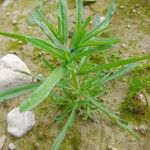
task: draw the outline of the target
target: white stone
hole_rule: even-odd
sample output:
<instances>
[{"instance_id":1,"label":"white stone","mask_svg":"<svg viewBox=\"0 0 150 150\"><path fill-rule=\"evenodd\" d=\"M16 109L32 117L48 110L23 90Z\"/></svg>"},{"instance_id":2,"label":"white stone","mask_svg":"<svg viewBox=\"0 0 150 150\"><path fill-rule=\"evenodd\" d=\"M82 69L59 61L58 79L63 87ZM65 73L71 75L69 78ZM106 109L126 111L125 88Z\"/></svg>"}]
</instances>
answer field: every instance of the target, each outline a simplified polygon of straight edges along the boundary
<instances>
[{"instance_id":1,"label":"white stone","mask_svg":"<svg viewBox=\"0 0 150 150\"><path fill-rule=\"evenodd\" d=\"M31 83L32 81L32 77L15 71L18 70L24 71L30 73L30 72L26 65L25 64L20 58L13 54L8 54L4 56L5 57L0 58L0 90L10 87L13 87L28 83Z\"/></svg>"},{"instance_id":2,"label":"white stone","mask_svg":"<svg viewBox=\"0 0 150 150\"><path fill-rule=\"evenodd\" d=\"M6 135L2 135L0 138L0 150L3 148L6 138Z\"/></svg>"},{"instance_id":3,"label":"white stone","mask_svg":"<svg viewBox=\"0 0 150 150\"><path fill-rule=\"evenodd\" d=\"M12 150L16 149L16 146L12 143L11 142L8 146L9 149Z\"/></svg>"},{"instance_id":4,"label":"white stone","mask_svg":"<svg viewBox=\"0 0 150 150\"><path fill-rule=\"evenodd\" d=\"M123 42L122 47L126 49L127 47L128 46L124 43Z\"/></svg>"},{"instance_id":5,"label":"white stone","mask_svg":"<svg viewBox=\"0 0 150 150\"><path fill-rule=\"evenodd\" d=\"M21 112L20 113L19 108L15 108L7 114L7 131L11 134L17 137L21 137L35 125L35 115L30 111L25 112Z\"/></svg>"}]
</instances>

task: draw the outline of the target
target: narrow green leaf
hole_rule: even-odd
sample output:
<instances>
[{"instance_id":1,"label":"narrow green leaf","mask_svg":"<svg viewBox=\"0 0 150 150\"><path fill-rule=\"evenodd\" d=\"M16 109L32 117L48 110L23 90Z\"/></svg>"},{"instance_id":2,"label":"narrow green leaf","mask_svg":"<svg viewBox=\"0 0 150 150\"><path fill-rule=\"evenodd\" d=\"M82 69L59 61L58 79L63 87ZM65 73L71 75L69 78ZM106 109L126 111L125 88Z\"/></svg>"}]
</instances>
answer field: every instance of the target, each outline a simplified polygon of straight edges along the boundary
<instances>
[{"instance_id":1,"label":"narrow green leaf","mask_svg":"<svg viewBox=\"0 0 150 150\"><path fill-rule=\"evenodd\" d=\"M137 138L139 138L139 135L135 132L134 131L131 127L128 127L130 126L126 124L124 120L123 120L118 116L113 113L109 112L110 111L105 108L104 107L104 106L100 104L102 103L100 103L96 100L89 96L86 96L92 103L100 109L100 111L104 112L104 113L114 120L114 121L124 129L128 131L128 132L132 134Z\"/></svg>"},{"instance_id":2,"label":"narrow green leaf","mask_svg":"<svg viewBox=\"0 0 150 150\"><path fill-rule=\"evenodd\" d=\"M123 67L112 74L108 76L101 79L100 82L101 83L105 83L111 80L113 80L124 75L125 74L129 72L133 69L139 64L137 63L132 63L134 64L130 64L124 67Z\"/></svg>"},{"instance_id":3,"label":"narrow green leaf","mask_svg":"<svg viewBox=\"0 0 150 150\"><path fill-rule=\"evenodd\" d=\"M93 22L93 28L94 28L98 27L101 22L100 23L100 19L99 15L96 15Z\"/></svg>"},{"instance_id":4,"label":"narrow green leaf","mask_svg":"<svg viewBox=\"0 0 150 150\"><path fill-rule=\"evenodd\" d=\"M32 91L36 89L36 88L40 86L41 83L32 83L30 84L26 84L24 85L11 88L5 89L1 91L0 92L0 102L3 102L8 100L22 95L30 91Z\"/></svg>"},{"instance_id":5,"label":"narrow green leaf","mask_svg":"<svg viewBox=\"0 0 150 150\"><path fill-rule=\"evenodd\" d=\"M145 60L150 60L150 54L149 54L147 55L146 55L142 57L135 57L124 60L120 60L116 62L112 63L105 64L94 66L96 67L87 68L89 69L83 70L79 73L81 74L84 74L96 71L109 69L117 67L122 66L133 63Z\"/></svg>"},{"instance_id":6,"label":"narrow green leaf","mask_svg":"<svg viewBox=\"0 0 150 150\"><path fill-rule=\"evenodd\" d=\"M87 50L81 51L81 52L74 55L72 59L73 60L79 59L85 56L88 56L94 53L101 52L103 52L107 50L113 46L109 45L102 45L100 46L99 46L95 48L91 48Z\"/></svg>"},{"instance_id":7,"label":"narrow green leaf","mask_svg":"<svg viewBox=\"0 0 150 150\"><path fill-rule=\"evenodd\" d=\"M17 34L10 33L4 32L0 32L0 36L1 35L12 38L20 40L25 42L25 41L30 43L37 47L42 49L47 52L56 56L62 59L64 59L63 55L62 57L63 53L59 48L58 50L58 47L53 46L55 45L50 44L46 41L32 37L28 36L25 36Z\"/></svg>"},{"instance_id":8,"label":"narrow green leaf","mask_svg":"<svg viewBox=\"0 0 150 150\"><path fill-rule=\"evenodd\" d=\"M26 42L26 40L27 36L19 35L20 34L15 34L11 33L3 32L0 31L0 35L1 35L12 38L20 40L24 42Z\"/></svg>"},{"instance_id":9,"label":"narrow green leaf","mask_svg":"<svg viewBox=\"0 0 150 150\"><path fill-rule=\"evenodd\" d=\"M34 9L30 14L28 18L29 18L28 20L31 25L38 25L44 32L49 38L50 39L55 43L59 45L59 46L61 45L61 41L59 35L57 33L55 28L52 24L44 15L41 10L37 9Z\"/></svg>"},{"instance_id":10,"label":"narrow green leaf","mask_svg":"<svg viewBox=\"0 0 150 150\"><path fill-rule=\"evenodd\" d=\"M45 99L48 97L51 91L56 84L64 77L66 70L65 71L64 67L60 67L56 69L51 73L51 74L41 85L38 89L34 91L30 97L20 105L20 110L24 112L25 111L31 110L32 109L38 105Z\"/></svg>"},{"instance_id":11,"label":"narrow green leaf","mask_svg":"<svg viewBox=\"0 0 150 150\"><path fill-rule=\"evenodd\" d=\"M46 59L42 58L42 63L51 71L55 70L54 69L54 66L47 61Z\"/></svg>"},{"instance_id":12,"label":"narrow green leaf","mask_svg":"<svg viewBox=\"0 0 150 150\"><path fill-rule=\"evenodd\" d=\"M34 38L28 37L30 38L25 39L28 41L26 42L29 42L35 46L42 49L43 50L54 55L55 56L57 56L59 58L64 59L63 55L63 51L57 49L57 47L55 47L52 45L51 45L46 41Z\"/></svg>"},{"instance_id":13,"label":"narrow green leaf","mask_svg":"<svg viewBox=\"0 0 150 150\"><path fill-rule=\"evenodd\" d=\"M59 0L58 3L58 15L57 13L58 17L58 21L59 33L63 39L64 42L67 42L68 34L68 16L67 11L68 13L68 8L66 0Z\"/></svg>"},{"instance_id":14,"label":"narrow green leaf","mask_svg":"<svg viewBox=\"0 0 150 150\"><path fill-rule=\"evenodd\" d=\"M91 17L87 17L87 18L84 22L82 26L80 31L79 32L77 37L76 34L78 33L74 33L74 35L71 42L71 48L72 46L75 50L77 48L79 43L80 43L81 39L83 38L86 33L86 29L89 24L91 20Z\"/></svg>"},{"instance_id":15,"label":"narrow green leaf","mask_svg":"<svg viewBox=\"0 0 150 150\"><path fill-rule=\"evenodd\" d=\"M84 43L79 45L80 49L82 47L93 46L106 45L116 44L116 43L120 42L120 40L115 38L108 38L110 39L105 39L99 40L95 41L97 40L88 41Z\"/></svg>"},{"instance_id":16,"label":"narrow green leaf","mask_svg":"<svg viewBox=\"0 0 150 150\"><path fill-rule=\"evenodd\" d=\"M82 25L83 17L82 19L83 11L83 0L76 0L76 13L77 11L76 18L76 33L79 33L80 30Z\"/></svg>"},{"instance_id":17,"label":"narrow green leaf","mask_svg":"<svg viewBox=\"0 0 150 150\"><path fill-rule=\"evenodd\" d=\"M56 138L54 142L51 147L51 150L59 150L60 148L60 146L64 139L66 135L68 130L72 125L74 121L75 116L76 106L75 106L72 111L65 125L59 134Z\"/></svg>"},{"instance_id":18,"label":"narrow green leaf","mask_svg":"<svg viewBox=\"0 0 150 150\"><path fill-rule=\"evenodd\" d=\"M103 22L101 22L98 26L88 33L86 35L83 39L82 42L83 44L86 40L87 41L92 38L98 35L99 34L101 34L109 24L110 22L110 20L114 13L116 8L115 0L113 0L111 5L109 9L108 10L107 14Z\"/></svg>"}]
</instances>

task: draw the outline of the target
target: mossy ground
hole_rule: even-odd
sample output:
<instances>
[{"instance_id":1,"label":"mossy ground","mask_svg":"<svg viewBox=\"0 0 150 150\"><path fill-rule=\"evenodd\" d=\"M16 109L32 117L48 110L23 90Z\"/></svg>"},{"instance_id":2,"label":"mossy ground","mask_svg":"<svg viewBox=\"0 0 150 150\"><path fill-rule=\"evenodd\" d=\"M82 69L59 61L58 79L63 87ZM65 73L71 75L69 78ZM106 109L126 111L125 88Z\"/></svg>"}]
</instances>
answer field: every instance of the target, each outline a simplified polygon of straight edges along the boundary
<instances>
[{"instance_id":1,"label":"mossy ground","mask_svg":"<svg viewBox=\"0 0 150 150\"><path fill-rule=\"evenodd\" d=\"M149 52L149 32L150 34L149 25L150 24L149 17L149 8L150 4L148 0L116 0L118 6L117 11L112 21L112 27L104 35L109 37L113 36L118 37L122 40L121 44L115 47L111 53L111 57L108 61L114 61L121 58L126 58L130 56L139 55ZM77 150L75 149L84 150L106 150L109 144L121 150L144 150L142 149L149 150L149 145L150 132L147 133L147 136L141 136L140 142L136 140L130 135L109 120L105 116L97 114L95 115L97 122L86 121L88 122L81 121L79 117L74 126L68 134L61 148L63 150ZM147 124L149 127L150 121L150 108L145 109L145 103L134 101L133 97L141 91L145 93L148 99L150 94L149 89L150 91L149 81L150 71L148 66L142 65L144 66L139 67L134 71L126 76L110 83L108 89L108 93L102 98L111 105L112 110L120 112L122 117L135 126L139 124ZM0 135L6 133L7 140L4 149L8 149L7 146L9 142L15 142L18 150L32 150L39 149L45 150L49 149L55 137L61 128L61 126L54 124L53 120L58 111L56 107L47 100L34 110L37 122L35 127L21 139L14 138L5 132L6 131L5 116L9 110L19 105L19 103L26 97L21 97L13 101L0 105ZM32 28L28 27L26 21L28 13L41 2L40 0L30 1L22 0L20 1L15 1L4 9L0 4L0 30L31 34L35 36L43 36L41 31L35 27ZM59 63L55 59L48 56L37 49L33 48L25 43L21 43L17 41L2 37L0 37L0 54L15 53L21 57L29 67L32 72L36 74L42 74L47 75L48 71L44 67L40 61L40 58L44 55L54 64ZM107 6L109 6L111 0L96 0L98 2L85 6L85 15L90 14L94 16L97 13L103 16L105 14ZM51 0L51 4L46 6L47 15L51 16L53 21L56 21L55 15L48 12L54 12L55 7L53 7L55 2ZM96 63L100 63L105 60L103 55L96 55L91 56L92 61ZM74 5L70 0L71 8L70 13L71 21L74 16L72 12L74 11ZM17 24L12 23L14 19L17 20ZM136 113L132 110L135 109L140 112ZM123 42L127 47L122 47Z\"/></svg>"}]
</instances>

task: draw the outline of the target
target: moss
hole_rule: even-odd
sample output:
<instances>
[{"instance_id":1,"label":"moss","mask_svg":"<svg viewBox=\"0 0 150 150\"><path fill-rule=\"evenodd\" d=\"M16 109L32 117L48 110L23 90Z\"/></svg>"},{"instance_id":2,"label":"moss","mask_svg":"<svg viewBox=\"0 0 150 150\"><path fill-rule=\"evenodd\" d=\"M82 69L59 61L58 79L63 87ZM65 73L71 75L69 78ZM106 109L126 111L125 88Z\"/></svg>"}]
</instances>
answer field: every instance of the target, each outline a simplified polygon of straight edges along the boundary
<instances>
[{"instance_id":1,"label":"moss","mask_svg":"<svg viewBox=\"0 0 150 150\"><path fill-rule=\"evenodd\" d=\"M145 65L145 67L140 67L134 71L133 71L132 75L129 80L129 85L127 97L126 97L124 102L121 104L121 108L122 117L123 117L129 120L133 120L139 122L143 121L146 122L150 123L150 106L148 106L147 107L146 102L139 100L137 97L138 94L143 91L148 94L150 93L150 84L149 71L150 67L149 65ZM147 100L145 99L144 99L145 101Z\"/></svg>"},{"instance_id":2,"label":"moss","mask_svg":"<svg viewBox=\"0 0 150 150\"><path fill-rule=\"evenodd\" d=\"M81 141L81 136L79 132L79 131L76 130L78 129L73 128L71 129L70 130L68 137L62 145L61 148L61 150L79 150L79 148Z\"/></svg>"},{"instance_id":3,"label":"moss","mask_svg":"<svg viewBox=\"0 0 150 150\"><path fill-rule=\"evenodd\" d=\"M11 40L13 41L9 41L7 45L7 49L10 51L17 51L22 47L22 43L21 45L18 41Z\"/></svg>"}]
</instances>

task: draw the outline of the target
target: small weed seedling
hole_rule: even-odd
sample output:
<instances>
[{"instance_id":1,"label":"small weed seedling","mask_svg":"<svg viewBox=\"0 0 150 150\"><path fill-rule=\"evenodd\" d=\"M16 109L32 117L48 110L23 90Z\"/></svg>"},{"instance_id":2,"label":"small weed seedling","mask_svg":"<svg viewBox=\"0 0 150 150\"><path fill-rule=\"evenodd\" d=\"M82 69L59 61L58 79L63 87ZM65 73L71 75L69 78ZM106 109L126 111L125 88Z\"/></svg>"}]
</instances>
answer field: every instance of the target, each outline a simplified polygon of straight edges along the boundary
<instances>
[{"instance_id":1,"label":"small weed seedling","mask_svg":"<svg viewBox=\"0 0 150 150\"><path fill-rule=\"evenodd\" d=\"M87 19L83 20L83 0L76 0L76 20L75 31L72 40L68 39L68 23L67 4L66 0L58 0L58 7L57 12L58 24L57 28L43 15L42 10L38 8L33 11L30 15L29 20L33 22L31 23L40 27L47 36L47 40L40 39L29 36L15 34L3 32L0 32L1 35L27 42L41 49L54 57L56 57L60 63L59 67L54 67L44 58L44 63L51 71L50 75L46 78L39 78L40 82L28 84L0 91L0 102L4 102L9 99L19 96L27 92L32 91L34 92L20 105L20 111L22 112L30 110L37 106L48 97L51 97L51 100L59 107L63 110L61 114L57 116L55 120L60 123L64 122L66 119L66 123L52 145L50 150L58 150L68 130L72 126L76 116L82 111L82 114L87 118L91 116L93 109L104 113L109 116L112 120L138 138L138 135L128 126L126 122L110 111L106 106L98 97L103 94L102 88L103 84L107 83L108 81L113 80L123 75L128 72L136 66L137 66L137 62L148 59L150 58L150 54L140 57L136 57L128 59L114 61L116 62L101 64L94 64L90 62L90 58L91 54L98 53L104 53L115 44L119 42L119 40L115 38L103 38L100 36L107 28L110 22L110 20L115 11L116 6L114 0L112 2L109 8L106 16L104 20L100 22L98 17L95 18L94 24L91 30L87 30L87 26L88 27L92 17L87 17ZM55 87L59 88L61 92L59 94L52 89Z\"/></svg>"}]
</instances>

